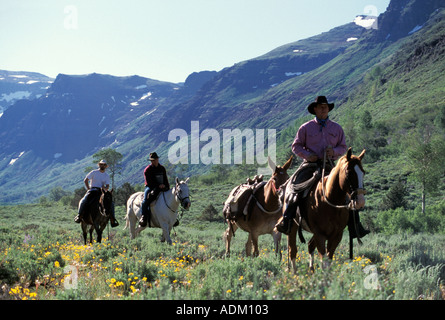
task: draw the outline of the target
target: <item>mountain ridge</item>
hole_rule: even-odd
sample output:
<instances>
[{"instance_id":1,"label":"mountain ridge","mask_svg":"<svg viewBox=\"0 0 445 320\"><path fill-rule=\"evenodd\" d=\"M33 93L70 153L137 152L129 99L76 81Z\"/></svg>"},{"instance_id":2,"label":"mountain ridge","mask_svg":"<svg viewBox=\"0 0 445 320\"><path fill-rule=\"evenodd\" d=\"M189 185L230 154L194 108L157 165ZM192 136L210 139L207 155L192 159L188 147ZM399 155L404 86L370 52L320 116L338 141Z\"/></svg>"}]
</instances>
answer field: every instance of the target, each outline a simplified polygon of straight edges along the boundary
<instances>
[{"instance_id":1,"label":"mountain ridge","mask_svg":"<svg viewBox=\"0 0 445 320\"><path fill-rule=\"evenodd\" d=\"M366 79L376 66L384 66L384 72L390 72L386 64L403 51L408 51L406 43L432 31L432 26L422 19L438 19L438 24L443 22L441 6L445 7L444 1L429 1L417 18L410 18L421 1L417 0L392 0L388 11L378 17L379 30L366 29L349 24L332 29L320 35L282 46L256 58L241 62L218 72L205 71L190 75L183 84L165 83L137 76L127 77L93 74L81 76L59 75L43 97L29 101L18 101L0 117L0 184L5 192L0 198L0 202L16 202L31 201L56 186L72 189L79 186L84 174L82 168L91 164L91 154L103 147L113 147L124 155L124 170L117 183L125 182L138 183L149 152L158 151L165 164L168 148L174 143L167 140L170 130L179 128L189 132L191 121L199 121L200 129L247 128L277 128L282 149L288 142L283 138L285 133L295 134L293 126L300 117L306 115L306 106L319 94L327 95L330 101L335 101L336 107L332 115L333 119L344 121L348 115L357 116L357 106L372 107L367 99L357 96L357 91L368 98L370 88L377 90L376 97L390 91L386 83L377 86L376 81L384 82L385 78L379 77L370 82ZM439 40L429 45L419 40L418 47L410 56L408 64L399 59L399 68L410 68L416 64L425 66L429 53L433 57L439 57L443 54L442 30L434 30ZM298 70L294 58L303 57L315 63L306 71ZM66 119L75 115L79 107L77 131L66 138L67 129L74 124ZM431 62L430 68L441 67L437 59ZM377 108L394 108L386 104L382 104L376 103ZM84 128L92 128L89 135L81 135ZM344 42L335 44L335 35ZM308 45L321 50L305 50ZM399 12L401 19L394 19L395 12ZM394 37L386 37L389 29ZM402 72L394 66L393 73ZM67 147L65 153L57 149ZM398 27L399 21L406 21ZM348 38L358 38L348 42Z\"/></svg>"}]
</instances>

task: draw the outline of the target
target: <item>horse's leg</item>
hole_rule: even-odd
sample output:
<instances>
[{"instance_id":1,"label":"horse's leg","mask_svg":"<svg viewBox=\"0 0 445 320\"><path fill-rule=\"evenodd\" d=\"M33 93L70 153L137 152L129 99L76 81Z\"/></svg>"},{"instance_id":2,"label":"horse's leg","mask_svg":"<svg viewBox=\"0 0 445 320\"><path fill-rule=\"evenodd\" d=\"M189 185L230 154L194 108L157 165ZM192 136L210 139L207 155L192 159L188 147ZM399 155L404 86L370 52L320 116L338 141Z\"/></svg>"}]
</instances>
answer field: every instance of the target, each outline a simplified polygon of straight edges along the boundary
<instances>
[{"instance_id":1,"label":"horse's leg","mask_svg":"<svg viewBox=\"0 0 445 320\"><path fill-rule=\"evenodd\" d=\"M87 226L83 221L81 225L84 242L84 246L85 245L87 244Z\"/></svg>"},{"instance_id":2,"label":"horse's leg","mask_svg":"<svg viewBox=\"0 0 445 320\"><path fill-rule=\"evenodd\" d=\"M136 228L135 223L133 219L127 218L127 222L126 222L129 229L130 239L135 239L135 234Z\"/></svg>"},{"instance_id":3,"label":"horse's leg","mask_svg":"<svg viewBox=\"0 0 445 320\"><path fill-rule=\"evenodd\" d=\"M162 237L161 242L165 241L170 245L172 244L172 241L170 236L170 232L169 225L166 223L162 223L161 228L162 226L163 233ZM163 241L162 240L163 238Z\"/></svg>"},{"instance_id":4,"label":"horse's leg","mask_svg":"<svg viewBox=\"0 0 445 320\"><path fill-rule=\"evenodd\" d=\"M126 225L124 229L128 227L129 229L130 238L131 240L135 238L136 224L137 217L132 207L133 205L133 203L132 202L127 204L127 213L125 218L126 220Z\"/></svg>"},{"instance_id":5,"label":"horse's leg","mask_svg":"<svg viewBox=\"0 0 445 320\"><path fill-rule=\"evenodd\" d=\"M93 230L93 226L91 226L89 230L90 240L90 244L93 244L93 236L92 238Z\"/></svg>"},{"instance_id":6,"label":"horse's leg","mask_svg":"<svg viewBox=\"0 0 445 320\"><path fill-rule=\"evenodd\" d=\"M250 256L251 255L252 243L252 237L251 233L249 233L247 242L246 243L245 248L246 252L246 256Z\"/></svg>"},{"instance_id":7,"label":"horse's leg","mask_svg":"<svg viewBox=\"0 0 445 320\"><path fill-rule=\"evenodd\" d=\"M137 223L138 223L136 214L132 211L128 213L127 214L127 221L129 225L130 240L131 239L135 239L136 235L136 231Z\"/></svg>"},{"instance_id":8,"label":"horse's leg","mask_svg":"<svg viewBox=\"0 0 445 320\"><path fill-rule=\"evenodd\" d=\"M232 236L234 236L235 232L237 229L238 228L236 224L232 224L229 220L228 225L228 227L225 232L224 235L225 244L226 248L226 252L225 253L226 257L229 257L230 255L230 247Z\"/></svg>"},{"instance_id":9,"label":"horse's leg","mask_svg":"<svg viewBox=\"0 0 445 320\"><path fill-rule=\"evenodd\" d=\"M282 257L281 248L281 232L278 232L275 228L273 232L272 231L272 235L274 242L276 255L279 257L279 258L281 262Z\"/></svg>"},{"instance_id":10,"label":"horse's leg","mask_svg":"<svg viewBox=\"0 0 445 320\"><path fill-rule=\"evenodd\" d=\"M294 273L296 273L296 259L298 248L297 250L296 240L296 236L298 228L297 224L293 224L291 228L291 230L288 236L288 253L290 257L291 262Z\"/></svg>"},{"instance_id":11,"label":"horse's leg","mask_svg":"<svg viewBox=\"0 0 445 320\"><path fill-rule=\"evenodd\" d=\"M322 236L319 234L315 235L314 234L314 239L317 250L318 250L319 256L322 262L322 268L324 268L328 266L328 262L326 260L327 256L326 255L326 237Z\"/></svg>"},{"instance_id":12,"label":"horse's leg","mask_svg":"<svg viewBox=\"0 0 445 320\"><path fill-rule=\"evenodd\" d=\"M96 236L96 241L99 243L101 243L102 237L102 232L99 222L95 221L97 222L94 222L94 229L96 232L97 238Z\"/></svg>"},{"instance_id":13,"label":"horse's leg","mask_svg":"<svg viewBox=\"0 0 445 320\"><path fill-rule=\"evenodd\" d=\"M308 245L308 250L310 257L309 266L311 271L314 272L314 253L316 246L315 240L313 235L313 237L309 240Z\"/></svg>"},{"instance_id":14,"label":"horse's leg","mask_svg":"<svg viewBox=\"0 0 445 320\"><path fill-rule=\"evenodd\" d=\"M258 257L259 256L258 239L258 235L255 233L251 233L251 238L253 250L253 255L254 257Z\"/></svg>"},{"instance_id":15,"label":"horse's leg","mask_svg":"<svg viewBox=\"0 0 445 320\"><path fill-rule=\"evenodd\" d=\"M327 246L327 250L329 259L332 260L336 249L342 238L343 232L339 232L337 235L329 239L328 238Z\"/></svg>"},{"instance_id":16,"label":"horse's leg","mask_svg":"<svg viewBox=\"0 0 445 320\"><path fill-rule=\"evenodd\" d=\"M97 236L97 242L100 243L101 243L102 237L102 231L100 230L96 230Z\"/></svg>"}]
</instances>

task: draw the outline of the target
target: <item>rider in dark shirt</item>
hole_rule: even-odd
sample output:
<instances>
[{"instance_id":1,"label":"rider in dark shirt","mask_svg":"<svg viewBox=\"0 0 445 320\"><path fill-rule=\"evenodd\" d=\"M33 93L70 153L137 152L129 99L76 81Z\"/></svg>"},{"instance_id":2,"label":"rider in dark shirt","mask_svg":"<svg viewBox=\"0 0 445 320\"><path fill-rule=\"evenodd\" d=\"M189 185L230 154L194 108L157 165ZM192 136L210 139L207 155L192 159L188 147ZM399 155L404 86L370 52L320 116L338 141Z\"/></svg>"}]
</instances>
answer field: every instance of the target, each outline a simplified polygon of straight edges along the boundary
<instances>
[{"instance_id":1,"label":"rider in dark shirt","mask_svg":"<svg viewBox=\"0 0 445 320\"><path fill-rule=\"evenodd\" d=\"M145 227L150 220L151 214L150 204L155 200L161 191L166 191L170 189L170 188L165 168L159 163L159 158L155 151L154 153L150 153L149 159L152 163L146 167L144 171L145 185L144 199L142 203L142 216L139 222L140 227Z\"/></svg>"}]
</instances>

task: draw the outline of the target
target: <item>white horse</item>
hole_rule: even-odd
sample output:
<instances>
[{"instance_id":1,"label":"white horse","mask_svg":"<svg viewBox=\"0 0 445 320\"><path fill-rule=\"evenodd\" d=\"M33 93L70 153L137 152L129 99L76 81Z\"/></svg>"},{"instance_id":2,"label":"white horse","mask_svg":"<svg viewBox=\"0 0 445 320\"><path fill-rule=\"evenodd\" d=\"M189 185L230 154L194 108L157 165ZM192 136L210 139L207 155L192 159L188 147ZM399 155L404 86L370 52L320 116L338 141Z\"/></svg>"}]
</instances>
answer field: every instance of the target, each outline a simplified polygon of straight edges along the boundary
<instances>
[{"instance_id":1,"label":"white horse","mask_svg":"<svg viewBox=\"0 0 445 320\"><path fill-rule=\"evenodd\" d=\"M187 183L189 179L188 177L185 181L180 181L176 177L176 183L174 188L160 193L158 198L150 204L151 212L151 217L150 222L152 227L162 228L163 234L161 240L162 242L166 241L171 244L170 232L177 219L177 211L180 203L185 210L190 209L191 203L189 196L189 189ZM133 239L147 227L140 227L139 223L142 213L141 207L144 196L144 192L138 192L131 195L127 202L126 224L124 228L125 230L129 226L130 238Z\"/></svg>"}]
</instances>

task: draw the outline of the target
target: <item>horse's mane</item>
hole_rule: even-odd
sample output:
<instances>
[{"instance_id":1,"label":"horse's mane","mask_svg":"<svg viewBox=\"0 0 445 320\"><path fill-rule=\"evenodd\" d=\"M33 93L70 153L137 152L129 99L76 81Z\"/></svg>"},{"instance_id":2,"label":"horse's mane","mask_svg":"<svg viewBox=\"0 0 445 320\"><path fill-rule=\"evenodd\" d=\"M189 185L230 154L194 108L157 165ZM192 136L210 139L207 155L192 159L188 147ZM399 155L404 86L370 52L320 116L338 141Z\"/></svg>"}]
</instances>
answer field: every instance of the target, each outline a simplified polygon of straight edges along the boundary
<instances>
[{"instance_id":1,"label":"horse's mane","mask_svg":"<svg viewBox=\"0 0 445 320\"><path fill-rule=\"evenodd\" d=\"M339 176L339 172L343 167L349 163L351 165L358 165L363 172L365 172L365 170L363 169L361 161L359 157L351 154L351 158L348 162L347 155L343 155L338 161L336 165L331 171L329 175L326 180L326 186L327 192L332 189L332 185L335 181L335 179L328 179L331 177L337 177Z\"/></svg>"}]
</instances>

